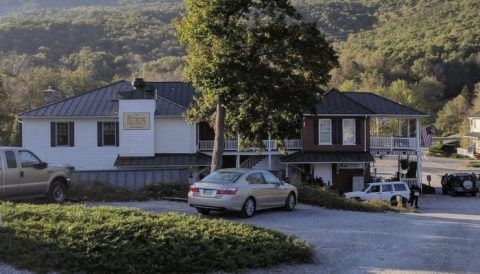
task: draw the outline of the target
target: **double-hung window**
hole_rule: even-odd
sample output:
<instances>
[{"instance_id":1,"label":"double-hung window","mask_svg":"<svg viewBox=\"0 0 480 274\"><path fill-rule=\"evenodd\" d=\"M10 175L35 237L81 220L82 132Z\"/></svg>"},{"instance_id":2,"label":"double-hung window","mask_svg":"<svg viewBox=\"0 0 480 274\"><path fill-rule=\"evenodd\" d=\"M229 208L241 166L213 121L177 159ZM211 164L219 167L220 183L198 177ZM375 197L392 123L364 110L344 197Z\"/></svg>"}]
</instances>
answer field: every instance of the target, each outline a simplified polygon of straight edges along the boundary
<instances>
[{"instance_id":1,"label":"double-hung window","mask_svg":"<svg viewBox=\"0 0 480 274\"><path fill-rule=\"evenodd\" d=\"M319 126L319 144L322 145L328 145L332 144L332 123L331 119L320 119L318 120Z\"/></svg>"},{"instance_id":2,"label":"double-hung window","mask_svg":"<svg viewBox=\"0 0 480 274\"><path fill-rule=\"evenodd\" d=\"M51 146L54 147L73 147L74 145L74 123L72 122L51 122Z\"/></svg>"},{"instance_id":3,"label":"double-hung window","mask_svg":"<svg viewBox=\"0 0 480 274\"><path fill-rule=\"evenodd\" d=\"M118 146L119 144L119 132L118 122L98 122L97 126L98 144L99 147L108 146Z\"/></svg>"},{"instance_id":4,"label":"double-hung window","mask_svg":"<svg viewBox=\"0 0 480 274\"><path fill-rule=\"evenodd\" d=\"M355 129L356 131L355 119L343 119L343 129L342 133L343 139L343 145L352 145L356 144L356 134Z\"/></svg>"}]
</instances>

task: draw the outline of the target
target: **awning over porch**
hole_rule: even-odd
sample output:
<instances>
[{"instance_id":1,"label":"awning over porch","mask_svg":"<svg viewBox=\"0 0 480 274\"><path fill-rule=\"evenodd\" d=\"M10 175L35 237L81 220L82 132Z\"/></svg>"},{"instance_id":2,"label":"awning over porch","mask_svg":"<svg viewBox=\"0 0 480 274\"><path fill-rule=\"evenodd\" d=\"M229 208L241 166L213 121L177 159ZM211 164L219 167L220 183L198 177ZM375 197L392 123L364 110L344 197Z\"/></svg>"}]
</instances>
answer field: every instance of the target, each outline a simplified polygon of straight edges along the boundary
<instances>
[{"instance_id":1,"label":"awning over porch","mask_svg":"<svg viewBox=\"0 0 480 274\"><path fill-rule=\"evenodd\" d=\"M298 152L288 156L282 158L282 162L292 164L301 164L324 163L369 163L375 161L373 156L368 152L359 151L345 152L334 151L330 152L319 151L317 152L310 152Z\"/></svg>"},{"instance_id":2,"label":"awning over porch","mask_svg":"<svg viewBox=\"0 0 480 274\"><path fill-rule=\"evenodd\" d=\"M201 153L188 154L174 153L165 153L161 154L157 154L153 157L124 157L118 156L115 163L115 166L120 167L138 168L143 167L153 168L156 167L162 168L167 167L189 167L210 166L211 162L211 157L205 154Z\"/></svg>"}]
</instances>

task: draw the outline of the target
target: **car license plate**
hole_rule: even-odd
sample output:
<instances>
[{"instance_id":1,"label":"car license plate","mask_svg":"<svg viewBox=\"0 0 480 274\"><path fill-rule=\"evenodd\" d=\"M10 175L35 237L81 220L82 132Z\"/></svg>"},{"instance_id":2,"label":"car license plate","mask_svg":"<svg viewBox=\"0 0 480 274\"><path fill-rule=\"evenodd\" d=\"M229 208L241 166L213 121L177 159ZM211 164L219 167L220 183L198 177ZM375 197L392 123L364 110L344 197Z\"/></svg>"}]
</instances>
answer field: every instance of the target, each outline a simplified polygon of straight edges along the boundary
<instances>
[{"instance_id":1,"label":"car license plate","mask_svg":"<svg viewBox=\"0 0 480 274\"><path fill-rule=\"evenodd\" d=\"M214 190L210 189L204 189L203 191L203 195L206 196L213 196L214 192Z\"/></svg>"}]
</instances>

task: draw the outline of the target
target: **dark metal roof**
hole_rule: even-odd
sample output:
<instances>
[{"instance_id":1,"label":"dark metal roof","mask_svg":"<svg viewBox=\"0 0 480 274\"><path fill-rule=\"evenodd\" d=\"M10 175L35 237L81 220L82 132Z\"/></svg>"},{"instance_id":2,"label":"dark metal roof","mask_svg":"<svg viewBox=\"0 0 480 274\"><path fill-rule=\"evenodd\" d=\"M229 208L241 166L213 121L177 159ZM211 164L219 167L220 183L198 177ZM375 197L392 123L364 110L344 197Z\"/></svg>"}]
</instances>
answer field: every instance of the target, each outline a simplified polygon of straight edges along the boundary
<instances>
[{"instance_id":1,"label":"dark metal roof","mask_svg":"<svg viewBox=\"0 0 480 274\"><path fill-rule=\"evenodd\" d=\"M470 137L475 137L480 138L480 132L469 132L465 134L467 135L465 136Z\"/></svg>"},{"instance_id":2,"label":"dark metal roof","mask_svg":"<svg viewBox=\"0 0 480 274\"><path fill-rule=\"evenodd\" d=\"M35 117L90 117L117 116L118 110L118 99L121 93L133 91L131 84L126 81L120 81L104 87L97 89L72 97L32 110L23 113L19 115L20 118ZM181 82L147 82L147 84L153 86L157 91L158 97L155 115L170 116L182 115L192 102L195 94L193 87L190 84Z\"/></svg>"},{"instance_id":3,"label":"dark metal roof","mask_svg":"<svg viewBox=\"0 0 480 274\"><path fill-rule=\"evenodd\" d=\"M122 167L167 167L180 166L184 167L197 166L210 166L211 162L211 157L207 155L202 153L188 154L180 154L167 153L163 154L157 154L153 157L117 157L115 164L115 166Z\"/></svg>"},{"instance_id":4,"label":"dark metal roof","mask_svg":"<svg viewBox=\"0 0 480 274\"><path fill-rule=\"evenodd\" d=\"M335 89L332 89L326 93L322 101L316 105L315 110L317 115L360 115L373 116L377 115L394 116L410 116L419 117L428 116L428 115L380 96L370 92L341 92Z\"/></svg>"},{"instance_id":5,"label":"dark metal roof","mask_svg":"<svg viewBox=\"0 0 480 274\"><path fill-rule=\"evenodd\" d=\"M318 103L315 108L317 114L329 114L356 115L360 114L369 115L373 113L370 110L350 99L341 92L335 89L332 89L326 93L321 103Z\"/></svg>"},{"instance_id":6,"label":"dark metal roof","mask_svg":"<svg viewBox=\"0 0 480 274\"><path fill-rule=\"evenodd\" d=\"M282 158L282 162L295 164L306 163L365 163L374 162L373 156L369 152L357 151L350 152L334 151L329 152L319 151L307 151L303 152L298 152L288 156Z\"/></svg>"},{"instance_id":7,"label":"dark metal roof","mask_svg":"<svg viewBox=\"0 0 480 274\"><path fill-rule=\"evenodd\" d=\"M373 112L374 114L379 115L390 115L403 116L401 115L410 116L429 116L426 114L421 112L414 109L392 101L388 99L375 94L370 92L344 92L345 95Z\"/></svg>"}]
</instances>

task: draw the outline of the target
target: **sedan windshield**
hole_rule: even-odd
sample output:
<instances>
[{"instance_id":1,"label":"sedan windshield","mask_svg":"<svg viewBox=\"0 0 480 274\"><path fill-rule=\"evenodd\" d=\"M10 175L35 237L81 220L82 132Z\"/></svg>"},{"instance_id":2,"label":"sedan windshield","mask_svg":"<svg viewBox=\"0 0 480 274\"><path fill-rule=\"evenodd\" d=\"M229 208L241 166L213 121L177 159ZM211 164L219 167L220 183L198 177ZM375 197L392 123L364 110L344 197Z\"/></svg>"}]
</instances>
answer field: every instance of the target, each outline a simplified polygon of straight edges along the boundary
<instances>
[{"instance_id":1,"label":"sedan windshield","mask_svg":"<svg viewBox=\"0 0 480 274\"><path fill-rule=\"evenodd\" d=\"M207 176L200 181L203 182L223 183L227 184L232 183L235 183L238 179L240 176L241 178L242 173L238 172L228 171L215 171Z\"/></svg>"}]
</instances>

